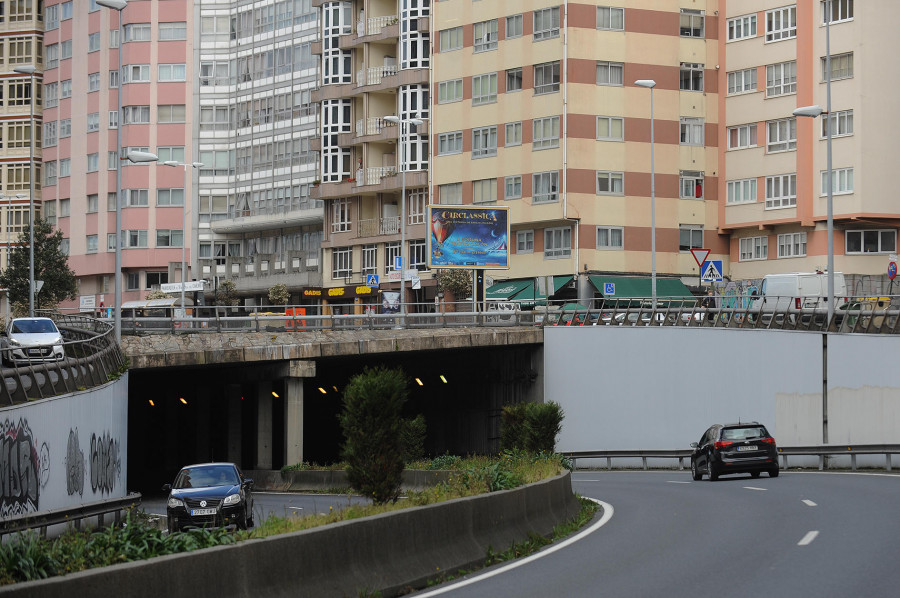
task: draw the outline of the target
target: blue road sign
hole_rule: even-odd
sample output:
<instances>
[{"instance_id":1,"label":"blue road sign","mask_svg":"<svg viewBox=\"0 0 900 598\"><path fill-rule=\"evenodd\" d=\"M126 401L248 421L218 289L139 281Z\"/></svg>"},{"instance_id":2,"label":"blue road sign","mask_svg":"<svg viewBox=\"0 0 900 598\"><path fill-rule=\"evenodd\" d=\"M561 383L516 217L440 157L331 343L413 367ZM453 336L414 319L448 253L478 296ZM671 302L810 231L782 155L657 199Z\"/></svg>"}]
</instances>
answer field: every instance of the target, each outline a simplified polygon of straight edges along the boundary
<instances>
[{"instance_id":1,"label":"blue road sign","mask_svg":"<svg viewBox=\"0 0 900 598\"><path fill-rule=\"evenodd\" d=\"M723 280L723 260L706 260L701 267L701 280L706 282L721 281Z\"/></svg>"},{"instance_id":2,"label":"blue road sign","mask_svg":"<svg viewBox=\"0 0 900 598\"><path fill-rule=\"evenodd\" d=\"M366 286L371 287L379 287L379 276L375 274L368 274L366 278Z\"/></svg>"},{"instance_id":3,"label":"blue road sign","mask_svg":"<svg viewBox=\"0 0 900 598\"><path fill-rule=\"evenodd\" d=\"M402 256L396 255L398 256L394 256L393 270L397 271L402 270Z\"/></svg>"},{"instance_id":4,"label":"blue road sign","mask_svg":"<svg viewBox=\"0 0 900 598\"><path fill-rule=\"evenodd\" d=\"M603 292L604 296L615 296L615 283L609 282L605 282Z\"/></svg>"}]
</instances>

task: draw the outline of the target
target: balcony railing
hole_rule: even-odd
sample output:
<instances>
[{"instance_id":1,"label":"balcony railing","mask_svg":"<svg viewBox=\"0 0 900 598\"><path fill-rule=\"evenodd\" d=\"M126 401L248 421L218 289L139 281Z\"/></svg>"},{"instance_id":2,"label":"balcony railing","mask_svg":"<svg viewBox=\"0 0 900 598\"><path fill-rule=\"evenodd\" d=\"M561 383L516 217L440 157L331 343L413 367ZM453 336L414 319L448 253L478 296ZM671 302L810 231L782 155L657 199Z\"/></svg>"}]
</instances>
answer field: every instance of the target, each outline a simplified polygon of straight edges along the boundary
<instances>
[{"instance_id":1,"label":"balcony railing","mask_svg":"<svg viewBox=\"0 0 900 598\"><path fill-rule=\"evenodd\" d=\"M357 23L357 34L362 37L368 35L376 35L380 33L382 29L395 23L399 20L396 15L388 15L384 16L371 17L363 21L361 18Z\"/></svg>"},{"instance_id":2,"label":"balcony railing","mask_svg":"<svg viewBox=\"0 0 900 598\"><path fill-rule=\"evenodd\" d=\"M358 71L356 81L357 87L375 85L380 84L385 77L396 75L398 71L397 65L382 65L384 66L363 68Z\"/></svg>"},{"instance_id":3,"label":"balcony railing","mask_svg":"<svg viewBox=\"0 0 900 598\"><path fill-rule=\"evenodd\" d=\"M370 237L384 235L399 234L400 216L394 216L392 217L386 217L360 220L358 223L358 237Z\"/></svg>"},{"instance_id":4,"label":"balcony railing","mask_svg":"<svg viewBox=\"0 0 900 598\"><path fill-rule=\"evenodd\" d=\"M359 137L380 134L387 125L383 117L369 117L371 118L359 119L356 123L356 136Z\"/></svg>"},{"instance_id":5,"label":"balcony railing","mask_svg":"<svg viewBox=\"0 0 900 598\"><path fill-rule=\"evenodd\" d=\"M369 167L364 169L364 175L363 179L357 178L356 184L357 186L370 185L375 185L380 184L383 178L396 174L396 168L392 167Z\"/></svg>"}]
</instances>

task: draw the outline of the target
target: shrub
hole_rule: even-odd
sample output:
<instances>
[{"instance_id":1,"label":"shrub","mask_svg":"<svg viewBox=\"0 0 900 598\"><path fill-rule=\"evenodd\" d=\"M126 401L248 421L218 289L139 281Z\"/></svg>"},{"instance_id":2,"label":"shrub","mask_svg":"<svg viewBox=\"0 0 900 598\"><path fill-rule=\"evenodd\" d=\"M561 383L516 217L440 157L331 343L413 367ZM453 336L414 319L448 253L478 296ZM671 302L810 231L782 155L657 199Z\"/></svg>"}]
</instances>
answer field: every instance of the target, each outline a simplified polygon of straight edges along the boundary
<instances>
[{"instance_id":1,"label":"shrub","mask_svg":"<svg viewBox=\"0 0 900 598\"><path fill-rule=\"evenodd\" d=\"M564 417L564 412L559 404L551 401L547 403L522 403L503 407L501 418L501 450L506 451L523 450L535 453L553 453L555 449L556 438L561 430L561 423Z\"/></svg>"},{"instance_id":2,"label":"shrub","mask_svg":"<svg viewBox=\"0 0 900 598\"><path fill-rule=\"evenodd\" d=\"M268 292L268 298L271 304L276 305L286 305L290 299L290 293L286 285L282 283L277 283L270 288Z\"/></svg>"},{"instance_id":3,"label":"shrub","mask_svg":"<svg viewBox=\"0 0 900 598\"><path fill-rule=\"evenodd\" d=\"M410 463L422 459L425 454L424 446L426 435L426 422L423 415L419 414L415 418L409 419L405 419L401 420L400 439L405 463Z\"/></svg>"},{"instance_id":4,"label":"shrub","mask_svg":"<svg viewBox=\"0 0 900 598\"><path fill-rule=\"evenodd\" d=\"M443 470L452 469L461 461L461 457L454 455L446 454L437 457L433 459L426 469L431 470Z\"/></svg>"},{"instance_id":5,"label":"shrub","mask_svg":"<svg viewBox=\"0 0 900 598\"><path fill-rule=\"evenodd\" d=\"M344 436L343 456L347 462L347 473L350 484L361 494L372 498L376 505L395 500L399 495L404 463L401 441L401 411L407 396L407 379L402 370L379 367L364 369L363 373L352 377L344 391L344 408L339 417Z\"/></svg>"},{"instance_id":6,"label":"shrub","mask_svg":"<svg viewBox=\"0 0 900 598\"><path fill-rule=\"evenodd\" d=\"M525 426L527 403L520 403L503 407L501 416L500 445L501 450L505 450L523 449L525 446Z\"/></svg>"}]
</instances>

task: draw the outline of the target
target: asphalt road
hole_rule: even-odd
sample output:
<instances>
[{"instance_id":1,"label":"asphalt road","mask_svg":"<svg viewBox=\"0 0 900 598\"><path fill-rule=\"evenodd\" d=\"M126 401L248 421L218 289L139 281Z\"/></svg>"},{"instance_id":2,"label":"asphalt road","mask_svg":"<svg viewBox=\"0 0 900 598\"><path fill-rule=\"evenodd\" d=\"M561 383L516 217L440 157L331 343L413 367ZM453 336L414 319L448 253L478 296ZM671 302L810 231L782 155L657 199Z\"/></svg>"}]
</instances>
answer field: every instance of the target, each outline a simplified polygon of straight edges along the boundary
<instances>
[{"instance_id":1,"label":"asphalt road","mask_svg":"<svg viewBox=\"0 0 900 598\"><path fill-rule=\"evenodd\" d=\"M573 477L576 493L606 502L605 524L598 515L595 524L560 548L550 547L529 558L491 568L415 596L480 597L682 597L715 596L742 597L818 597L888 596L900 593L900 519L897 515L900 475L783 472L779 478L730 476L715 482L693 482L686 472L577 472Z\"/></svg>"}]
</instances>

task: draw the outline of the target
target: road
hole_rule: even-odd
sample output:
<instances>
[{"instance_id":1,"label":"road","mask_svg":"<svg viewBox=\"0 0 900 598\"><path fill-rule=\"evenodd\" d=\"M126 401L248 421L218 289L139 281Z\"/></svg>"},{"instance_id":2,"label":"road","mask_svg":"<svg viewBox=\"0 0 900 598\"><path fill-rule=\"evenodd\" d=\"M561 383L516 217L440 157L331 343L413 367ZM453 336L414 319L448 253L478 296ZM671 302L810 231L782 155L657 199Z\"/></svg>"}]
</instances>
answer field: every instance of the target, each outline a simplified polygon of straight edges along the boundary
<instances>
[{"instance_id":1,"label":"road","mask_svg":"<svg viewBox=\"0 0 900 598\"><path fill-rule=\"evenodd\" d=\"M737 597L835 597L896 595L900 586L900 519L896 515L900 484L900 475L783 472L779 478L730 476L715 482L693 482L686 472L577 472L573 477L575 491L602 501L613 509L608 521L560 549L547 548L537 557L491 568L453 583L415 594L420 598L439 595L449 597L672 597L722 596Z\"/></svg>"}]
</instances>

